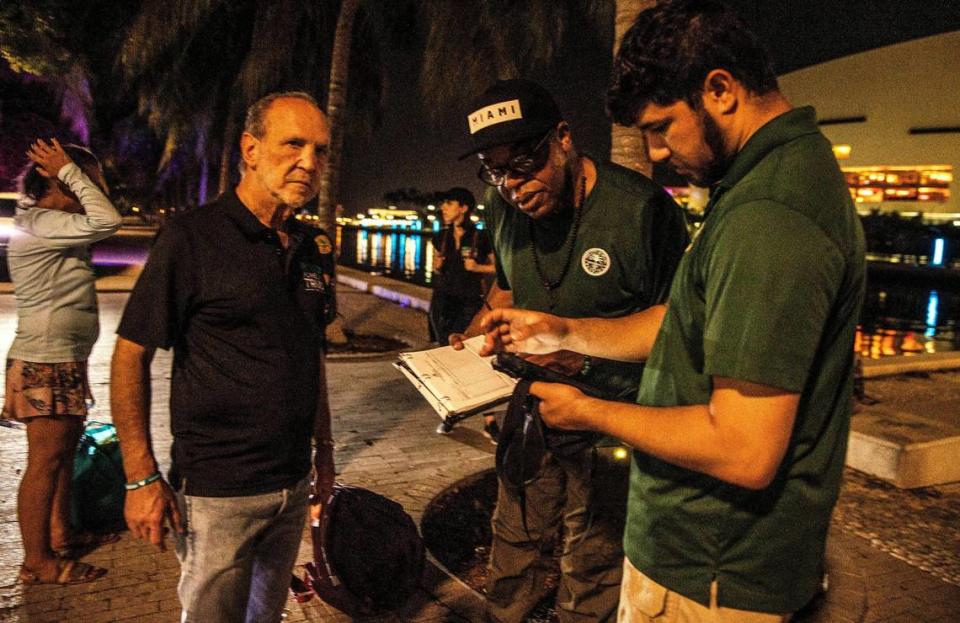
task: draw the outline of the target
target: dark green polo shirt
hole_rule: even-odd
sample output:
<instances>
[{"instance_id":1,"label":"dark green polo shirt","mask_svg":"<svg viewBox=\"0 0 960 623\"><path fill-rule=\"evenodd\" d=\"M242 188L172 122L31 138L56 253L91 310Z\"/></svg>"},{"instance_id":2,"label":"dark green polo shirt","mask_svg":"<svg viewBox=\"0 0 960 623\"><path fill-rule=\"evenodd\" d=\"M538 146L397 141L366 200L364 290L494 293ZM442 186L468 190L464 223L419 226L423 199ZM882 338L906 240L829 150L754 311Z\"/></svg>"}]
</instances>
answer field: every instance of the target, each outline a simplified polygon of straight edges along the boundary
<instances>
[{"instance_id":1,"label":"dark green polo shirt","mask_svg":"<svg viewBox=\"0 0 960 623\"><path fill-rule=\"evenodd\" d=\"M752 135L713 194L703 226L684 256L671 287L669 308L645 370L638 402L653 406L708 404L716 374L801 393L792 439L774 482L762 491L750 491L636 452L631 477L625 552L635 567L672 590L707 605L711 581L718 580L720 606L777 613L794 612L812 597L820 580L828 522L839 491L848 433L853 369L853 340L864 291L864 238L851 198L828 141L818 131L812 107L785 112Z\"/></svg>"},{"instance_id":2,"label":"dark green polo shirt","mask_svg":"<svg viewBox=\"0 0 960 623\"><path fill-rule=\"evenodd\" d=\"M596 183L585 201L567 272L559 287L549 292L543 285L534 265L530 233L531 219L504 201L493 187L487 192L485 217L494 242L498 286L512 292L514 307L548 312L567 317L620 317L663 301L688 238L683 213L669 195L645 176L617 165L595 161L597 172ZM540 219L534 223L538 255L545 276L553 281L560 276L571 243L567 236L572 226L572 214L566 218ZM588 383L632 398L636 393L643 365L599 360L585 379Z\"/></svg>"}]
</instances>

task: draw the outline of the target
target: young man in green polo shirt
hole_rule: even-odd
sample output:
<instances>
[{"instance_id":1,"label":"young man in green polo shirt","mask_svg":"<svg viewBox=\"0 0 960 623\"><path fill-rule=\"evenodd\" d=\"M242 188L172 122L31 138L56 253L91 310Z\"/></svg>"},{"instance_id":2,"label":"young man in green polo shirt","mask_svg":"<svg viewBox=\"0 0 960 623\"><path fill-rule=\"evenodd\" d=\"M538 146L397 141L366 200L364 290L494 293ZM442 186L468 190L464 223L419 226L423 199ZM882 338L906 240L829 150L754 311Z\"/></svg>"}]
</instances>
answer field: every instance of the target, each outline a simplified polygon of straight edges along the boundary
<instances>
[{"instance_id":1,"label":"young man in green polo shirt","mask_svg":"<svg viewBox=\"0 0 960 623\"><path fill-rule=\"evenodd\" d=\"M634 448L625 547L619 621L785 621L815 595L821 582L827 525L839 491L848 432L853 371L853 340L864 289L864 240L857 216L828 141L818 131L813 108L793 108L779 92L769 60L755 38L730 11L714 2L683 0L663 3L640 14L620 45L608 105L615 121L643 129L651 159L667 164L696 184L712 188L704 222L680 263L667 304L621 319L571 319L520 310L492 311L484 320L488 347L539 354L561 348L609 358L647 360L637 405L601 402L564 385L534 384L544 421L555 428L596 430L620 438Z\"/></svg>"}]
</instances>

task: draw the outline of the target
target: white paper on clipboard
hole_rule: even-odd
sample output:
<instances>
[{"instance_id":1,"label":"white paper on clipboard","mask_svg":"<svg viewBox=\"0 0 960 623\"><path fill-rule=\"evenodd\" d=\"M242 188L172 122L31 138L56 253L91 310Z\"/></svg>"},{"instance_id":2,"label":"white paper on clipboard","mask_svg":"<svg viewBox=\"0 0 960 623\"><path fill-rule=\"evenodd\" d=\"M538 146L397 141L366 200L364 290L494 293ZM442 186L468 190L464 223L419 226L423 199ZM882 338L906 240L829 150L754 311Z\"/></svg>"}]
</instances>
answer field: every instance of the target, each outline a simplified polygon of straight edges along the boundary
<instances>
[{"instance_id":1,"label":"white paper on clipboard","mask_svg":"<svg viewBox=\"0 0 960 623\"><path fill-rule=\"evenodd\" d=\"M442 418L476 412L508 400L513 391L516 381L510 377L493 369L491 363L493 356L481 357L478 353L483 343L483 336L478 336L464 341L464 350L454 350L450 345L428 350L401 353L394 364L412 383Z\"/></svg>"}]
</instances>

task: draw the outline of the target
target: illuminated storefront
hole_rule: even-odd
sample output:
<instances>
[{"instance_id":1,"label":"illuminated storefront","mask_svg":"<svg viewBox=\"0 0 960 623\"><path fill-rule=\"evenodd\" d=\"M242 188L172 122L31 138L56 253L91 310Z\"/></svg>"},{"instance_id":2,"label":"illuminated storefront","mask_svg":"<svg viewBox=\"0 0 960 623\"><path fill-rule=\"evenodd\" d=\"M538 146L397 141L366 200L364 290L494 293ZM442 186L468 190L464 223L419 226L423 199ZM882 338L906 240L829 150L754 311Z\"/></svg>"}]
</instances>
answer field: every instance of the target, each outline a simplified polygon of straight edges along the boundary
<instances>
[{"instance_id":1,"label":"illuminated storefront","mask_svg":"<svg viewBox=\"0 0 960 623\"><path fill-rule=\"evenodd\" d=\"M935 208L950 201L953 179L953 168L948 165L928 165L926 166L894 166L842 167L851 195L858 204L896 203L905 202L934 205L920 207Z\"/></svg>"}]
</instances>

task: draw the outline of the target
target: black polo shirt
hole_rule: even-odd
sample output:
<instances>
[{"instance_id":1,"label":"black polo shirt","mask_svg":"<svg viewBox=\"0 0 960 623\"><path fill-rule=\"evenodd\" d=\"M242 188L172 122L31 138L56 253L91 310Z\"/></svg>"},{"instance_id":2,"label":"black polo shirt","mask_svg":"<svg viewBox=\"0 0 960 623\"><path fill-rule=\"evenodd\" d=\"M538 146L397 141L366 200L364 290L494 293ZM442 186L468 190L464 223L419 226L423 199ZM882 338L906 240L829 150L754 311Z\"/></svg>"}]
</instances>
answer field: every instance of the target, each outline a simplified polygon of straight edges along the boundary
<instances>
[{"instance_id":1,"label":"black polo shirt","mask_svg":"<svg viewBox=\"0 0 960 623\"><path fill-rule=\"evenodd\" d=\"M442 268L435 273L433 285L434 293L449 298L478 303L484 295L483 274L476 272L467 271L464 266L462 250L469 247L472 257L480 264L486 264L490 255L493 251L491 243L486 231L479 229L472 223L468 221L464 226L459 248L457 248L453 227L444 227L432 237L433 248L443 257Z\"/></svg>"},{"instance_id":2,"label":"black polo shirt","mask_svg":"<svg viewBox=\"0 0 960 623\"><path fill-rule=\"evenodd\" d=\"M323 285L332 279L333 254L328 240L321 232L292 218L283 225L291 240L284 250L275 231L264 226L231 191L211 203L174 219L159 233L147 263L129 299L117 334L145 347L174 348L170 400L171 429L173 435L171 484L177 488L185 478L187 494L213 497L253 495L288 487L306 475L311 467L311 444L318 390L318 367L323 345Z\"/></svg>"}]
</instances>

